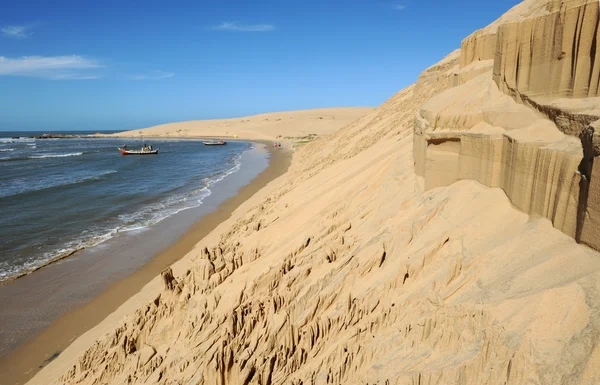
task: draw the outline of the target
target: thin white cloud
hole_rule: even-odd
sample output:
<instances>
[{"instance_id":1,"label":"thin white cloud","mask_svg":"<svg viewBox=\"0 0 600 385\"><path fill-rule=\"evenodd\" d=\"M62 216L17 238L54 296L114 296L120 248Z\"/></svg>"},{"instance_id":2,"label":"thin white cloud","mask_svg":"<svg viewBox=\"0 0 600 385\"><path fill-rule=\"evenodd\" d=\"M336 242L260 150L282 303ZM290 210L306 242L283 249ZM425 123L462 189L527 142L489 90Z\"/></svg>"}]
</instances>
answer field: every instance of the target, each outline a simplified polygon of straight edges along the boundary
<instances>
[{"instance_id":1,"label":"thin white cloud","mask_svg":"<svg viewBox=\"0 0 600 385\"><path fill-rule=\"evenodd\" d=\"M394 4L394 9L400 11L404 10L408 7L406 5L400 4L396 4L395 6Z\"/></svg>"},{"instance_id":2,"label":"thin white cloud","mask_svg":"<svg viewBox=\"0 0 600 385\"><path fill-rule=\"evenodd\" d=\"M32 26L23 25L21 26L4 26L1 30L3 36L11 38L21 39L25 39L33 34L32 30Z\"/></svg>"},{"instance_id":3,"label":"thin white cloud","mask_svg":"<svg viewBox=\"0 0 600 385\"><path fill-rule=\"evenodd\" d=\"M143 74L131 75L127 76L127 79L132 80L158 80L163 79L170 78L175 76L175 73L170 72L158 71L154 71L147 73Z\"/></svg>"},{"instance_id":4,"label":"thin white cloud","mask_svg":"<svg viewBox=\"0 0 600 385\"><path fill-rule=\"evenodd\" d=\"M99 75L86 75L74 73L62 73L54 76L52 79L59 80L87 80L100 79L103 77Z\"/></svg>"},{"instance_id":5,"label":"thin white cloud","mask_svg":"<svg viewBox=\"0 0 600 385\"><path fill-rule=\"evenodd\" d=\"M0 56L0 76L12 76L33 77L62 80L73 80L96 79L100 77L98 74L90 73L90 70L97 69L103 67L94 60L88 59L78 55L72 55L70 56L55 56L51 57L35 56L27 56L16 58L11 58Z\"/></svg>"},{"instance_id":6,"label":"thin white cloud","mask_svg":"<svg viewBox=\"0 0 600 385\"><path fill-rule=\"evenodd\" d=\"M212 28L214 30L228 31L247 32L267 32L272 31L276 29L274 25L268 24L242 24L235 22L224 22L219 25Z\"/></svg>"}]
</instances>

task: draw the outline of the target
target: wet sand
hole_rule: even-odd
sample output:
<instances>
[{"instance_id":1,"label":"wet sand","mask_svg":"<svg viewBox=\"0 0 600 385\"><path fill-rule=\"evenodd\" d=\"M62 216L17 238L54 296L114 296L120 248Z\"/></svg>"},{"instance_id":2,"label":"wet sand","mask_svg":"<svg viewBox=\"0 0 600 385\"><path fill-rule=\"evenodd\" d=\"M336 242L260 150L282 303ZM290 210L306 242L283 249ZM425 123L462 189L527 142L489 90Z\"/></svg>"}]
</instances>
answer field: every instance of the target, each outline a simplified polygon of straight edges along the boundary
<instances>
[{"instance_id":1,"label":"wet sand","mask_svg":"<svg viewBox=\"0 0 600 385\"><path fill-rule=\"evenodd\" d=\"M272 180L286 172L291 160L291 151L273 149L270 143L264 142L270 154L269 166L261 173L238 190L236 195L234 190L228 199L219 204L213 203L208 199L197 209L188 210L160 223L160 227L167 232L179 231L184 234L165 249L153 257L151 250L156 250L161 241L161 231L150 231L128 236L126 240L114 239L115 245L104 245L84 251L59 263L20 279L2 288L4 294L0 291L0 303L12 301L9 306L20 310L11 314L13 322L28 322L32 329L29 333L35 335L24 342L17 340L12 343L18 347L0 358L0 384L18 384L26 382L41 368L57 356L75 339L101 321L164 269L185 255L198 242L221 222L227 219L238 206ZM44 303L35 298L26 303L19 298L32 297L20 294L43 289L47 279L63 282L52 290L68 292L68 300L58 304ZM63 264L70 264L67 270L71 272L78 268L102 270L103 274L110 276L112 284L104 286L102 282L76 282L67 275L60 277L61 271L65 271ZM55 320L49 326L36 324L37 306L48 312L56 311ZM112 261L104 258L84 258L83 253L102 253L102 247L112 247ZM137 256L127 254L133 244L146 246L136 246ZM3 339L12 332L3 325ZM151 259L139 260L139 255L149 255ZM221 186L218 191L229 191ZM31 320L26 319L31 313Z\"/></svg>"}]
</instances>

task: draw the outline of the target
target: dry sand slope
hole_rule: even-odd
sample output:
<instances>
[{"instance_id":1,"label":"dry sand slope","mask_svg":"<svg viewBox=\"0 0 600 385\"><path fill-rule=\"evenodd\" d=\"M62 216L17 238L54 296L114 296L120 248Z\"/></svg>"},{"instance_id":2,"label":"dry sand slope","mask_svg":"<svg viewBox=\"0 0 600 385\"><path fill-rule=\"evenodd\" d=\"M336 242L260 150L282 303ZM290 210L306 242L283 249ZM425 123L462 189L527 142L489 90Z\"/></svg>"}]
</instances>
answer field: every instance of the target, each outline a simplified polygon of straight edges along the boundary
<instances>
[{"instance_id":1,"label":"dry sand slope","mask_svg":"<svg viewBox=\"0 0 600 385\"><path fill-rule=\"evenodd\" d=\"M495 67L506 58L489 47L516 46L498 40L498 31L504 31L519 41L521 30L541 30L541 35L523 37L540 61L551 74L556 56L545 56L537 51L560 25L557 21L577 12L582 21L591 14L598 20L598 3L581 13L592 1L529 1L522 3L491 28L468 38L460 49L424 72L416 84L403 90L380 107L330 136L306 145L295 154L291 170L252 198L173 268L174 274L164 273L100 325L86 334L37 375L31 383L275 384L600 384L600 254L570 237L590 233L600 238L595 229L599 177L587 168L596 155L594 124L562 106L563 115L550 113L560 106L594 105L593 101L565 99L569 89L544 89L544 101L512 86ZM564 133L565 118L580 123L579 132ZM539 27L540 17L555 20L551 26Z\"/></svg>"}]
</instances>

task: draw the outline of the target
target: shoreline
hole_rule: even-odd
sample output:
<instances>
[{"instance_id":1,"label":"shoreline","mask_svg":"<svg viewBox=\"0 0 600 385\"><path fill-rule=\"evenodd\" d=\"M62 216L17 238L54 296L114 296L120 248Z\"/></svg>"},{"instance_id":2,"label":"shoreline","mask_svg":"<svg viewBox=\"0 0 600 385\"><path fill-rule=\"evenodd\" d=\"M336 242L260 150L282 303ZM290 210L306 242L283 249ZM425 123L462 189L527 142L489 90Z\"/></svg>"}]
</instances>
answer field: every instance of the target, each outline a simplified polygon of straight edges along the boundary
<instances>
[{"instance_id":1,"label":"shoreline","mask_svg":"<svg viewBox=\"0 0 600 385\"><path fill-rule=\"evenodd\" d=\"M0 279L0 287L10 284L20 279L28 276L40 270L48 267L54 264L61 262L70 257L76 254L97 246L111 239L112 238L104 239L99 241L89 240L87 243L76 248L67 250L62 253L48 259L39 265L25 271L23 271L15 275ZM272 142L257 140L246 140L237 138L232 140L233 141L253 143L259 143L265 145L272 157L272 148L268 145ZM179 138L181 140L190 140L201 141L201 138L191 137ZM110 136L90 136L90 138L99 139L104 139L112 137ZM72 139L84 137L69 136L70 137L62 137L59 139ZM172 137L161 137L160 139L172 140L177 138Z\"/></svg>"},{"instance_id":2,"label":"shoreline","mask_svg":"<svg viewBox=\"0 0 600 385\"><path fill-rule=\"evenodd\" d=\"M270 155L268 166L249 183L240 188L235 195L227 199L217 206L215 210L204 215L188 229L185 233L166 248L156 254L139 268L124 278L113 283L87 303L65 313L40 332L24 342L0 360L0 370L3 374L0 384L21 384L26 382L56 357L76 339L99 323L139 291L162 271L185 256L199 242L215 228L230 217L234 210L269 183L286 172L291 162L292 152L284 149L274 149L270 140L245 140L237 137L238 140L264 144ZM180 137L176 139L199 139L189 137L185 138Z\"/></svg>"}]
</instances>

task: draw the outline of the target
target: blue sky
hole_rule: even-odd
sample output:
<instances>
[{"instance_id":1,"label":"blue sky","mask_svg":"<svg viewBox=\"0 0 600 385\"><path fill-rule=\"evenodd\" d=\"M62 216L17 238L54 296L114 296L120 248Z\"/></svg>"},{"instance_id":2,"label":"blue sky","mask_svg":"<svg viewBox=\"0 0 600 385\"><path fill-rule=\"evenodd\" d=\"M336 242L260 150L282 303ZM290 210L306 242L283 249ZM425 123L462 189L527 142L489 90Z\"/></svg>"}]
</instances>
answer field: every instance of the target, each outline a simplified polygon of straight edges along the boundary
<instances>
[{"instance_id":1,"label":"blue sky","mask_svg":"<svg viewBox=\"0 0 600 385\"><path fill-rule=\"evenodd\" d=\"M337 106L376 106L404 87L415 81L420 72L460 46L461 40L475 30L485 26L516 4L518 0L483 1L479 0L330 1L324 0L285 1L281 0L247 1L240 0L205 1L54 1L4 0L0 17L0 130L111 130L130 129L174 121L234 117L266 112Z\"/></svg>"}]
</instances>

